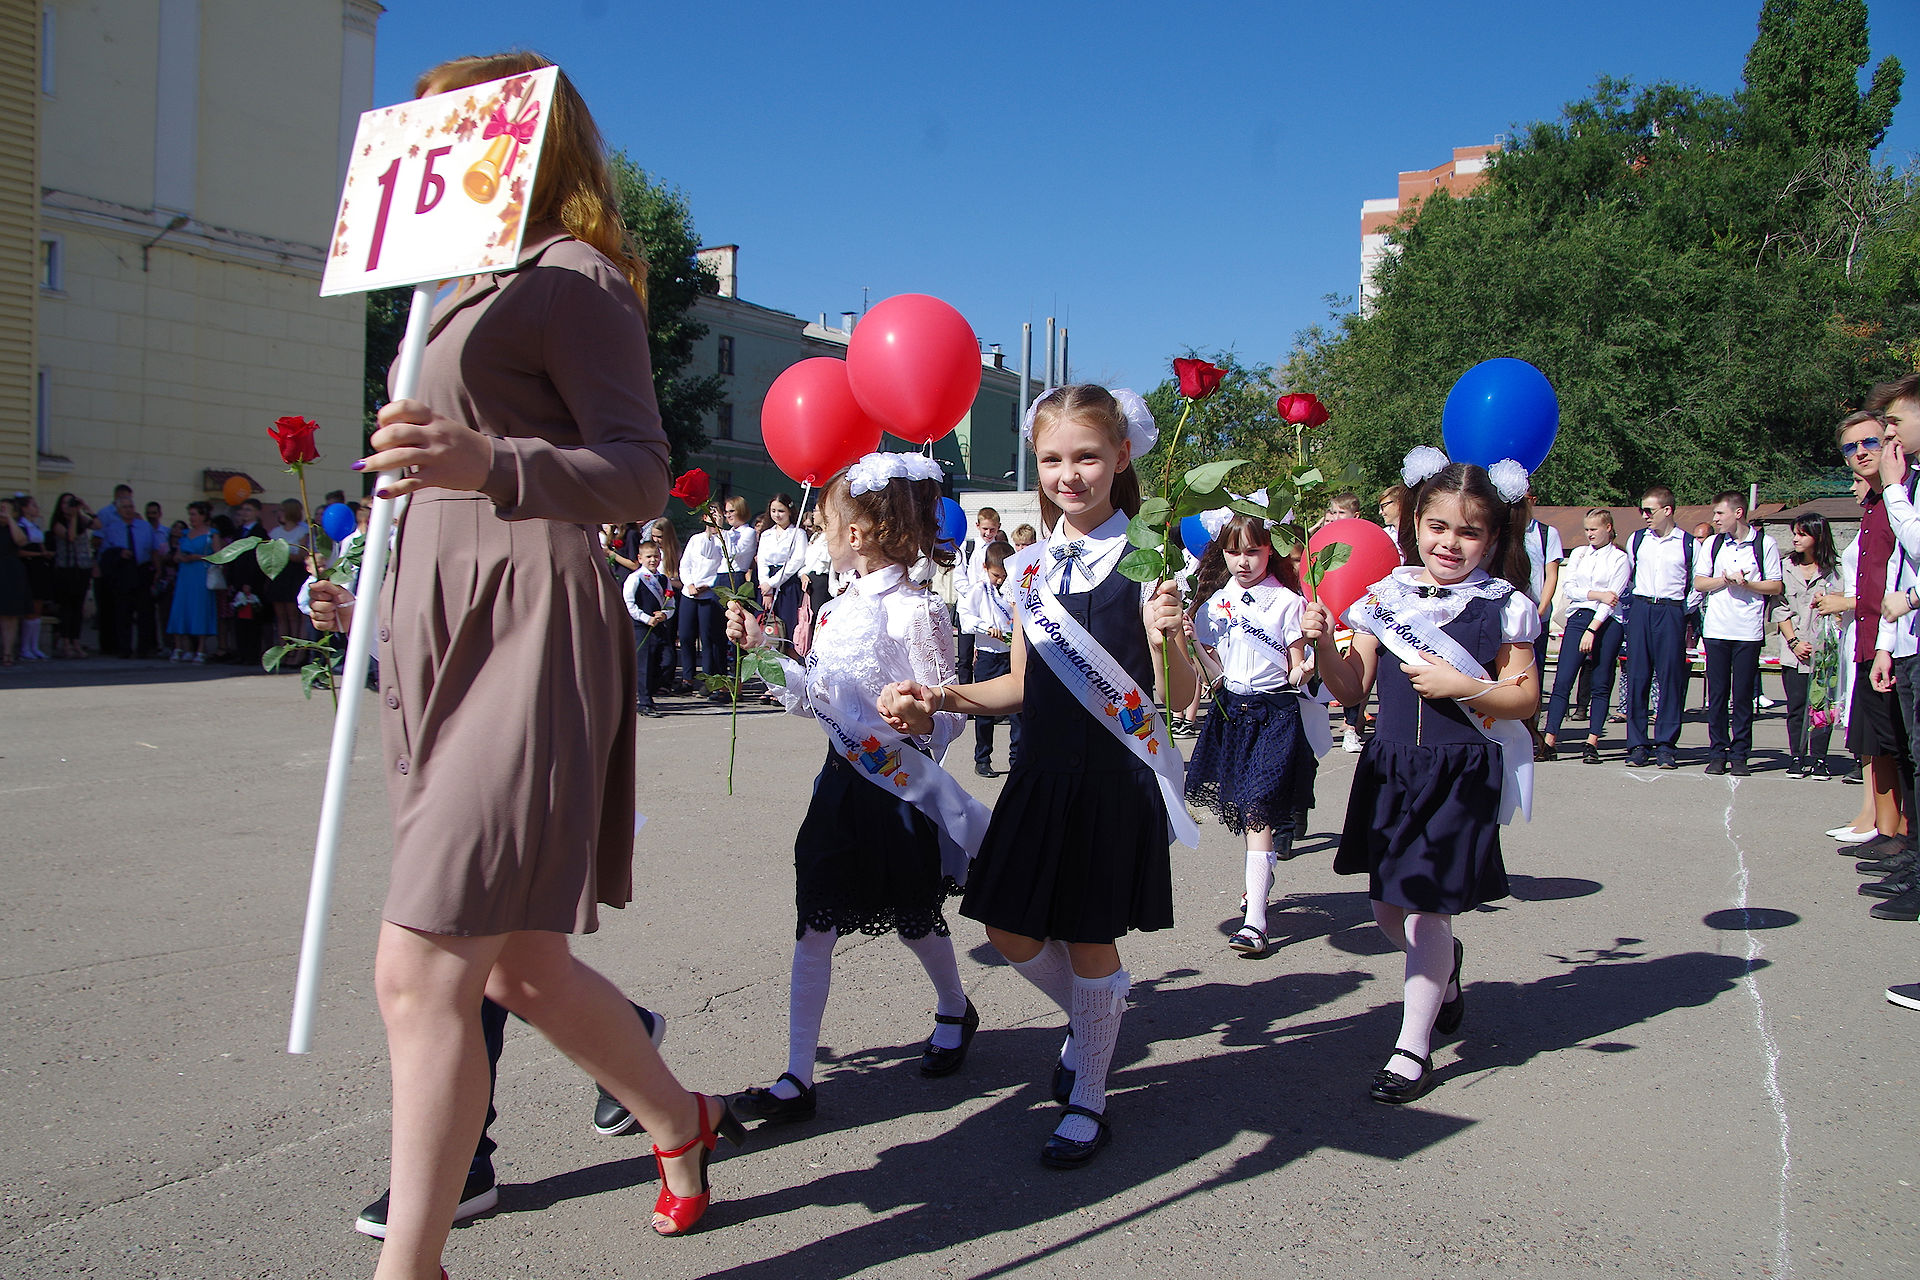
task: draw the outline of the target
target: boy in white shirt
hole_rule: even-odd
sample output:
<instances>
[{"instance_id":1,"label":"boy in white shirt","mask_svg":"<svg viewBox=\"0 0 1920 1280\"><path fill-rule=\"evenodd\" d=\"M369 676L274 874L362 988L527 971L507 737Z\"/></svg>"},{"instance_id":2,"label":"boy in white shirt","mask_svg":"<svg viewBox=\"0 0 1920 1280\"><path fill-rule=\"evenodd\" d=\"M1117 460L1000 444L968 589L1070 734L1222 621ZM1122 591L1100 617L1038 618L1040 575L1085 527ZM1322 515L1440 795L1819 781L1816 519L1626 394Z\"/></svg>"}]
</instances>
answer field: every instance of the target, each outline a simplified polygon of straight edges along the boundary
<instances>
[{"instance_id":1,"label":"boy in white shirt","mask_svg":"<svg viewBox=\"0 0 1920 1280\"><path fill-rule=\"evenodd\" d=\"M1746 498L1729 490L1716 495L1712 516L1715 536L1696 546L1693 585L1706 595L1704 627L1708 695L1709 775L1748 776L1755 694L1769 598L1781 594L1784 584L1780 549L1762 533L1755 534L1748 523Z\"/></svg>"},{"instance_id":2,"label":"boy in white shirt","mask_svg":"<svg viewBox=\"0 0 1920 1280\"><path fill-rule=\"evenodd\" d=\"M953 570L953 589L957 601L964 601L983 577L983 561L987 548L1001 540L1001 518L994 507L982 507L976 515L976 537L965 540L958 549ZM963 620L957 640L957 678L963 683L972 679L976 637L967 629Z\"/></svg>"},{"instance_id":3,"label":"boy in white shirt","mask_svg":"<svg viewBox=\"0 0 1920 1280\"><path fill-rule=\"evenodd\" d=\"M676 612L675 597L669 581L661 571L662 551L658 543L644 542L639 546L637 567L623 586L623 596L634 627L638 672L636 713L658 719L661 714L655 707L654 696L670 675L671 650L666 647L665 639Z\"/></svg>"},{"instance_id":4,"label":"boy in white shirt","mask_svg":"<svg viewBox=\"0 0 1920 1280\"><path fill-rule=\"evenodd\" d=\"M982 550L977 580L958 604L963 629L974 641L974 678L976 682L1006 674L1011 671L1010 644L1014 621L1011 607L1004 594L1007 560L1013 549L1005 542L993 541ZM975 717L975 772L982 777L996 776L991 764L996 717ZM1020 756L1021 717L1011 716L1009 770L1016 766Z\"/></svg>"}]
</instances>

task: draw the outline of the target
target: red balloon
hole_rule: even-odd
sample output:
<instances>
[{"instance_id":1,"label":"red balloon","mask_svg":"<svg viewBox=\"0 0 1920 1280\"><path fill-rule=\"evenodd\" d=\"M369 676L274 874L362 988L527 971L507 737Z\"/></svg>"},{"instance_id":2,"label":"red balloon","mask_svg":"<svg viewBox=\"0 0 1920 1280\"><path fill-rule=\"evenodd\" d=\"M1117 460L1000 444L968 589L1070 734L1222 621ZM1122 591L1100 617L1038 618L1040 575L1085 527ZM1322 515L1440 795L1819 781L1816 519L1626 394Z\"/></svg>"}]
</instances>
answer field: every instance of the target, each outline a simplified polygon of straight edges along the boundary
<instances>
[{"instance_id":1,"label":"red balloon","mask_svg":"<svg viewBox=\"0 0 1920 1280\"><path fill-rule=\"evenodd\" d=\"M883 429L862 410L849 387L847 362L829 357L815 357L796 362L775 379L764 400L761 418L762 439L775 465L795 482L818 487L842 469L878 447Z\"/></svg>"},{"instance_id":2,"label":"red balloon","mask_svg":"<svg viewBox=\"0 0 1920 1280\"><path fill-rule=\"evenodd\" d=\"M893 435L916 445L931 442L949 434L969 411L978 394L982 373L978 339L964 317L946 302L923 294L903 294L881 301L860 320L850 340L846 364L851 391L865 412Z\"/></svg>"},{"instance_id":3,"label":"red balloon","mask_svg":"<svg viewBox=\"0 0 1920 1280\"><path fill-rule=\"evenodd\" d=\"M1350 607L1402 563L1399 549L1392 535L1370 521L1355 516L1330 521L1311 536L1303 571L1311 565L1313 556L1329 544L1345 543L1352 549L1346 563L1328 572L1318 585L1317 600L1326 606L1340 625ZM1308 588L1309 599L1316 599L1316 591Z\"/></svg>"}]
</instances>

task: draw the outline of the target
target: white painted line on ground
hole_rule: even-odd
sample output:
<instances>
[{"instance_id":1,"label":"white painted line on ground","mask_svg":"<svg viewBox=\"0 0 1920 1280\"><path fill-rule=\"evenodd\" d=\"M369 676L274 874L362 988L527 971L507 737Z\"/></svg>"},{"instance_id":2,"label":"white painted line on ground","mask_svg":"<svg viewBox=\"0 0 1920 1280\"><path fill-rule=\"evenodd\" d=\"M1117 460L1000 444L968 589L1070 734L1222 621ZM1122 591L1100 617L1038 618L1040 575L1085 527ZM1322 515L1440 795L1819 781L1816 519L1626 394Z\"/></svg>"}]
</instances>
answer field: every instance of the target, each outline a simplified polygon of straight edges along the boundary
<instances>
[{"instance_id":1,"label":"white painted line on ground","mask_svg":"<svg viewBox=\"0 0 1920 1280\"><path fill-rule=\"evenodd\" d=\"M1742 929L1746 940L1744 982L1754 1007L1754 1020L1766 1063L1764 1085L1778 1125L1781 1156L1778 1184L1775 1275L1783 1277L1793 1274L1787 1220L1787 1191L1791 1176L1790 1126L1785 1100L1777 1077L1781 1051L1771 1031L1766 1007L1757 982L1755 964L1764 949L1750 927ZM1743 912L1748 910L1750 875L1742 848L1734 832L1733 821L1739 781L1729 777L1729 798L1723 821L1726 836L1735 853L1737 862L1735 907Z\"/></svg>"}]
</instances>

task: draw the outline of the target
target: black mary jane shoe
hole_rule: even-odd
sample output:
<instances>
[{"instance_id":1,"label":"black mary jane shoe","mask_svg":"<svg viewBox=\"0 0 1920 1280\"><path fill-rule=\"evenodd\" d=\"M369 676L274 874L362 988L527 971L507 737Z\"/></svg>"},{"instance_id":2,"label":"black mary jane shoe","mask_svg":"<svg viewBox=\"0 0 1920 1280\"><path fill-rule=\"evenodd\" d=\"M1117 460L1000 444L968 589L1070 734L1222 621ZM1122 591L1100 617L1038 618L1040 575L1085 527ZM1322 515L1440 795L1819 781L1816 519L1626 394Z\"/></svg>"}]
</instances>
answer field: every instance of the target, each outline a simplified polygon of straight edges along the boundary
<instances>
[{"instance_id":1,"label":"black mary jane shoe","mask_svg":"<svg viewBox=\"0 0 1920 1280\"><path fill-rule=\"evenodd\" d=\"M1555 762L1558 758L1556 745L1542 742L1534 746L1533 759L1535 763Z\"/></svg>"},{"instance_id":2,"label":"black mary jane shoe","mask_svg":"<svg viewBox=\"0 0 1920 1280\"><path fill-rule=\"evenodd\" d=\"M1074 1169L1086 1165L1111 1139L1111 1129L1102 1114L1074 1104L1067 1104L1063 1109L1070 1115L1079 1115L1091 1119L1096 1125L1096 1135L1088 1141L1079 1141L1063 1138L1057 1133L1049 1137L1040 1155L1042 1165L1057 1169Z\"/></svg>"},{"instance_id":3,"label":"black mary jane shoe","mask_svg":"<svg viewBox=\"0 0 1920 1280\"><path fill-rule=\"evenodd\" d=\"M1588 743L1582 749L1581 762L1585 764L1600 764L1602 761L1597 744Z\"/></svg>"},{"instance_id":4,"label":"black mary jane shoe","mask_svg":"<svg viewBox=\"0 0 1920 1280\"><path fill-rule=\"evenodd\" d=\"M1067 1106L1071 1101L1071 1095L1077 1081L1077 1070L1066 1067L1063 1061L1057 1059L1051 1075L1050 1090L1053 1100L1060 1106Z\"/></svg>"},{"instance_id":5,"label":"black mary jane shoe","mask_svg":"<svg viewBox=\"0 0 1920 1280\"><path fill-rule=\"evenodd\" d=\"M965 1012L962 1016L935 1015L936 1024L960 1026L961 1043L955 1048L938 1047L929 1040L924 1049L920 1063L920 1074L930 1077L943 1077L956 1072L965 1061L971 1041L979 1025L979 1015L969 999Z\"/></svg>"},{"instance_id":6,"label":"black mary jane shoe","mask_svg":"<svg viewBox=\"0 0 1920 1280\"><path fill-rule=\"evenodd\" d=\"M771 1123L787 1123L809 1120L815 1117L817 1106L816 1091L789 1073L783 1073L778 1080L790 1082L799 1092L799 1096L792 1099L781 1098L769 1088L750 1087L730 1100L729 1109L739 1121L763 1121Z\"/></svg>"},{"instance_id":7,"label":"black mary jane shoe","mask_svg":"<svg viewBox=\"0 0 1920 1280\"><path fill-rule=\"evenodd\" d=\"M1436 1016L1434 1030L1441 1035L1452 1035L1459 1029L1464 1017L1464 988L1459 985L1464 949L1457 936L1453 941L1455 963L1449 981L1457 990L1453 999L1443 1002Z\"/></svg>"},{"instance_id":8,"label":"black mary jane shoe","mask_svg":"<svg viewBox=\"0 0 1920 1280\"><path fill-rule=\"evenodd\" d=\"M1376 1073L1369 1090L1370 1097L1377 1102L1399 1105L1412 1102L1426 1094L1432 1086L1433 1072L1430 1058L1424 1058L1396 1046L1392 1055L1404 1056L1421 1068L1421 1074L1413 1079L1408 1079L1383 1067Z\"/></svg>"}]
</instances>

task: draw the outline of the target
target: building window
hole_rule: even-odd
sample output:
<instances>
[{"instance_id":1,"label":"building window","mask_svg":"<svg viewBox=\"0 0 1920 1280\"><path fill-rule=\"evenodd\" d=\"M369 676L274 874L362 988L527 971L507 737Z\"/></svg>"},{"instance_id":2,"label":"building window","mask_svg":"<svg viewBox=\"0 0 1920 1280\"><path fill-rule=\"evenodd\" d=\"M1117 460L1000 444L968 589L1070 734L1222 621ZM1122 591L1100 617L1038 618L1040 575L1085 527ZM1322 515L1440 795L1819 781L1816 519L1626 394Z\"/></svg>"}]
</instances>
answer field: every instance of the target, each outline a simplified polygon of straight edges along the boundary
<instances>
[{"instance_id":1,"label":"building window","mask_svg":"<svg viewBox=\"0 0 1920 1280\"><path fill-rule=\"evenodd\" d=\"M41 92L48 97L54 96L55 88L54 57L55 53L55 22L56 12L53 6L47 4L42 11L41 44Z\"/></svg>"},{"instance_id":2,"label":"building window","mask_svg":"<svg viewBox=\"0 0 1920 1280\"><path fill-rule=\"evenodd\" d=\"M718 373L724 375L730 375L734 373L734 358L733 337L725 335L721 335L718 340Z\"/></svg>"},{"instance_id":3,"label":"building window","mask_svg":"<svg viewBox=\"0 0 1920 1280\"><path fill-rule=\"evenodd\" d=\"M37 452L42 455L53 455L50 404L51 378L49 368L41 367L36 371L34 408Z\"/></svg>"},{"instance_id":4,"label":"building window","mask_svg":"<svg viewBox=\"0 0 1920 1280\"><path fill-rule=\"evenodd\" d=\"M734 427L733 407L729 402L718 407L716 414L716 437L720 440L732 440Z\"/></svg>"},{"instance_id":5,"label":"building window","mask_svg":"<svg viewBox=\"0 0 1920 1280\"><path fill-rule=\"evenodd\" d=\"M64 245L62 239L56 236L48 236L41 239L40 268L40 286L43 291L57 293L64 291Z\"/></svg>"}]
</instances>

